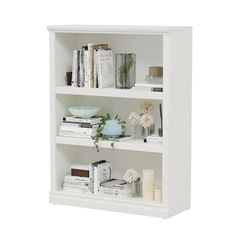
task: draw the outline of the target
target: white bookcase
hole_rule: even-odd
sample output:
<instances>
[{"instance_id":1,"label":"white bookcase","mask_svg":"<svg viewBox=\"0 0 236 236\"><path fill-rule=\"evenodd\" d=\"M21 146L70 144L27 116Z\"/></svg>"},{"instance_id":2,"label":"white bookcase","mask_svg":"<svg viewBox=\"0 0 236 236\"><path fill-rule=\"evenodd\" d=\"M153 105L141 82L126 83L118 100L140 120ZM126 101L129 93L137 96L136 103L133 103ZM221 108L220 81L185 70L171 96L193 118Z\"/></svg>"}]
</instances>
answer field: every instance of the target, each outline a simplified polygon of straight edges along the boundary
<instances>
[{"instance_id":1,"label":"white bookcase","mask_svg":"<svg viewBox=\"0 0 236 236\"><path fill-rule=\"evenodd\" d=\"M139 214L167 218L182 211L190 208L191 158L191 87L192 31L191 27L178 27L110 26L48 26L50 37L50 92L51 114L51 179L50 202L56 204L62 204ZM124 142L115 143L115 149L111 148L109 141L100 142L101 152L97 153L94 149L92 140L62 137L57 136L58 128L64 116L69 114L67 108L73 105L96 105L102 107L101 114L108 112L113 115L119 114L126 121L130 112L137 110L143 100L151 100L155 104L156 110L154 114L157 123L159 119L158 104L163 103L163 145L157 145L135 140L128 140ZM142 82L147 74L149 66L162 65L164 69L163 82L163 92L145 92L111 88L106 89L80 88L66 86L65 73L71 71L73 50L89 43L108 43L114 53L121 52L131 52L136 54L136 82ZM121 198L109 196L93 195L64 192L62 188L64 176L69 173L71 164L82 163L89 163L102 159L111 160L112 168L112 175L121 179L126 169L134 167L141 175L143 169L151 168L155 170L155 183L157 187L161 187L163 192L163 199L162 203L134 198ZM132 127L128 126L128 133Z\"/></svg>"}]
</instances>

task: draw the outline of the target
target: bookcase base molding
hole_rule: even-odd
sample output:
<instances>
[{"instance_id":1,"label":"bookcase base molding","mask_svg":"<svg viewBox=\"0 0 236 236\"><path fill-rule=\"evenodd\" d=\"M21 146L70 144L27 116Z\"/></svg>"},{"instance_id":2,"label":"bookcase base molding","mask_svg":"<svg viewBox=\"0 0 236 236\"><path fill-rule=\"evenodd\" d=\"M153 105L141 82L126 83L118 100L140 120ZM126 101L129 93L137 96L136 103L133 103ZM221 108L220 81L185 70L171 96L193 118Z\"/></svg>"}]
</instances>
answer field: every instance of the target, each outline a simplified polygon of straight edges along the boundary
<instances>
[{"instance_id":1,"label":"bookcase base molding","mask_svg":"<svg viewBox=\"0 0 236 236\"><path fill-rule=\"evenodd\" d=\"M141 215L145 215L155 217L168 218L176 214L178 212L170 212L167 206L160 205L154 204L142 204L138 201L136 202L124 200L121 199L117 200L107 198L97 197L79 196L75 193L66 193L62 191L55 191L50 193L50 203L54 204L58 204L74 206L102 210L122 212L127 213Z\"/></svg>"},{"instance_id":2,"label":"bookcase base molding","mask_svg":"<svg viewBox=\"0 0 236 236\"><path fill-rule=\"evenodd\" d=\"M51 155L50 159L51 165L50 203L67 205L104 210L167 218L190 208L191 176L191 104L192 50L192 27L124 26L74 26L48 26L50 41L50 123ZM102 49L109 51L109 60L115 59L115 55L120 53L127 54L135 54L135 74L136 84L143 84L149 72L149 67L158 67L163 69L161 90L154 90L149 87L142 88L120 89L113 86L107 88L101 87L78 87L68 85L67 74L72 72L72 56L76 50L83 48L86 53L86 45L93 44L108 44L110 49ZM64 119L69 117L68 107L88 107L95 106L100 108L97 116L104 116L108 112L112 118L118 115L125 122L128 139L118 140L99 140L99 146L100 152L96 152L92 135L86 133L90 138L62 135L58 132L61 128L68 129L63 133L73 132L75 122L67 121L67 127L63 126ZM102 185L113 178L123 181L126 171L134 169L140 175L142 183L144 176L144 170L151 170L152 176L152 189L161 191L161 201L156 201L154 193L151 200L147 200L142 195L145 191L137 197L119 192L113 184L115 191L109 194L107 185ZM161 142L154 142L146 139L134 139L132 133L132 125L129 125L129 113L140 110L140 104L146 102L153 104L152 116L155 127L155 138L160 138ZM98 182L100 189L96 192L91 190L86 178L91 179L89 174L99 170L102 161L110 164L112 176L109 180ZM76 189L74 183L78 184L78 180L70 175L71 166L82 166L87 164L87 169L77 169L85 174L88 170L89 175L79 180L80 190ZM90 167L99 160L100 164L93 165L94 171L90 171ZM71 117L77 119L79 126L87 121L78 121L77 117ZM75 128L79 131L85 127L80 126ZM99 82L103 74L99 72ZM161 134L158 132L161 124ZM98 55L94 60L99 60ZM119 183L119 188L124 190ZM130 184L127 180L125 184ZM86 131L93 128L89 127Z\"/></svg>"}]
</instances>

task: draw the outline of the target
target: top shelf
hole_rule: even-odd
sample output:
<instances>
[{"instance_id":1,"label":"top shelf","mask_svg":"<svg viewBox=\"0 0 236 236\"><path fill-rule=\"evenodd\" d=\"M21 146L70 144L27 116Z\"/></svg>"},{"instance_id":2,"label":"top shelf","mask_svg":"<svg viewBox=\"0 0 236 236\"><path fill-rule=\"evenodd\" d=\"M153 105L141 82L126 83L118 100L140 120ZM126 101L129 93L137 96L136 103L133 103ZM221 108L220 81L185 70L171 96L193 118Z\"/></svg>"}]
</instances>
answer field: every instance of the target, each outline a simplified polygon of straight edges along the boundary
<instances>
[{"instance_id":1,"label":"top shelf","mask_svg":"<svg viewBox=\"0 0 236 236\"><path fill-rule=\"evenodd\" d=\"M131 89L125 89L107 88L103 89L97 88L83 88L68 86L58 86L60 87L56 87L56 94L72 95L91 96L108 97L129 98L141 99L162 100L163 98L163 92L154 92L138 91L134 91Z\"/></svg>"}]
</instances>

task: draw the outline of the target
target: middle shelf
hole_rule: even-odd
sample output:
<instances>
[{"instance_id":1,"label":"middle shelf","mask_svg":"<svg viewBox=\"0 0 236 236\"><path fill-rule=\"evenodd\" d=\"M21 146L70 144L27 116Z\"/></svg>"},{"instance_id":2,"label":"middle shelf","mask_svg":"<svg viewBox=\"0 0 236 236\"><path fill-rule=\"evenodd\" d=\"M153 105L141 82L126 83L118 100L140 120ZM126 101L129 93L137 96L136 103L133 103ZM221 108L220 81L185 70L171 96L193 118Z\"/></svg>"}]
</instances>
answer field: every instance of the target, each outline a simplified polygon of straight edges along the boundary
<instances>
[{"instance_id":1,"label":"middle shelf","mask_svg":"<svg viewBox=\"0 0 236 236\"><path fill-rule=\"evenodd\" d=\"M141 99L162 100L163 100L163 93L161 92L153 92L139 91L135 91L131 89L126 89L106 88L102 89L98 88L83 88L68 86L58 86L55 91L57 93L55 94L74 95L86 96L105 97L124 98Z\"/></svg>"},{"instance_id":2,"label":"middle shelf","mask_svg":"<svg viewBox=\"0 0 236 236\"><path fill-rule=\"evenodd\" d=\"M162 145L158 144L144 143L143 140L130 139L125 141L119 142L108 141L106 140L99 141L99 146L100 148L111 149L113 148L119 150L141 151L145 152L158 153L162 153ZM77 138L69 137L63 137L57 136L56 139L56 143L58 144L73 145L89 147L94 147L94 140L90 139ZM114 143L114 147L112 147L112 143Z\"/></svg>"}]
</instances>

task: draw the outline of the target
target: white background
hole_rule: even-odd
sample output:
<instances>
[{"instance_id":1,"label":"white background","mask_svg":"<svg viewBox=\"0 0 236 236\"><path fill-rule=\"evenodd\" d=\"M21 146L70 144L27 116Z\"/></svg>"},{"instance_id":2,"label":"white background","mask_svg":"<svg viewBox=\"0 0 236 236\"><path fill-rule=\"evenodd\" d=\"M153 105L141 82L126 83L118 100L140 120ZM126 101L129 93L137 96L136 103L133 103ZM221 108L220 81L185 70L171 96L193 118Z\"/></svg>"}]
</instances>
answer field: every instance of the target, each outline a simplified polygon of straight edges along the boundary
<instances>
[{"instance_id":1,"label":"white background","mask_svg":"<svg viewBox=\"0 0 236 236\"><path fill-rule=\"evenodd\" d=\"M70 0L62 1L51 1L9 0L0 2L0 113L0 135L1 139L0 148L0 235L100 235L105 229L115 235L209 235L236 235L235 222L236 153L235 149L236 131L235 127L236 79L236 41L235 12L234 1L227 0L221 1L192 1L188 0L174 1L167 0L159 1L150 0L140 1L108 1L103 0L95 1L74 1ZM49 110L48 33L45 27L50 24L114 24L137 25L193 25L193 129L192 162L192 209L167 220L155 218L57 205L48 204L49 182Z\"/></svg>"}]
</instances>

